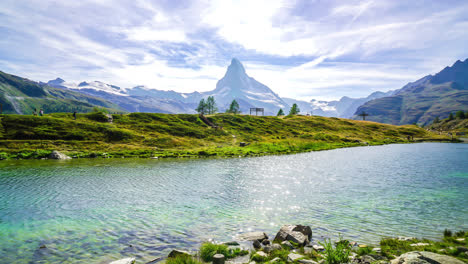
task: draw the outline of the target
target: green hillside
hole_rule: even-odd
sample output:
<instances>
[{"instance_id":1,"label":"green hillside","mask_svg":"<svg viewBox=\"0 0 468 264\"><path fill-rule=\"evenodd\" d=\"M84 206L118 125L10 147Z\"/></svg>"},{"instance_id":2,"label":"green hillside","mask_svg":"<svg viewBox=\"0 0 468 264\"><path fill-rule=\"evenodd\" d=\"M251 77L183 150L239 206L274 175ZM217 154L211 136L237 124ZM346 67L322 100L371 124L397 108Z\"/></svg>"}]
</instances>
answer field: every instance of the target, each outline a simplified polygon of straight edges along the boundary
<instances>
[{"instance_id":1,"label":"green hillside","mask_svg":"<svg viewBox=\"0 0 468 264\"><path fill-rule=\"evenodd\" d=\"M273 117L221 114L208 117L209 121L222 128L213 128L205 124L198 115L182 114L177 115L165 114L135 113L120 115L113 115L113 123L107 122L107 117L102 113L78 114L77 120L73 120L70 114L57 113L41 117L20 115L0 115L0 152L3 157L22 158L32 158L45 157L53 150L63 151L71 156L88 157L107 155L115 157L124 156L154 157L243 156L301 152L345 147L409 142L408 137L413 137L414 141L429 140L447 140L447 137L436 135L416 126L397 126L361 121L313 116ZM241 147L243 141L247 146Z\"/></svg>"},{"instance_id":2,"label":"green hillside","mask_svg":"<svg viewBox=\"0 0 468 264\"><path fill-rule=\"evenodd\" d=\"M67 90L54 88L16 76L4 73L0 71L0 102L3 108L3 113L10 114L32 114L35 108L38 110L42 108L46 113L59 112L89 112L96 106L106 108L114 112L123 111L117 105L102 99Z\"/></svg>"},{"instance_id":3,"label":"green hillside","mask_svg":"<svg viewBox=\"0 0 468 264\"><path fill-rule=\"evenodd\" d=\"M432 76L427 76L413 83L408 84L394 95L389 97L385 97L369 101L357 109L354 119L361 119L358 115L364 112L370 114L366 119L368 120L398 125L416 123L422 125L428 125L435 117L444 118L448 117L449 113L461 110L468 111L468 59L463 62L458 61L451 67L447 67L436 75Z\"/></svg>"}]
</instances>

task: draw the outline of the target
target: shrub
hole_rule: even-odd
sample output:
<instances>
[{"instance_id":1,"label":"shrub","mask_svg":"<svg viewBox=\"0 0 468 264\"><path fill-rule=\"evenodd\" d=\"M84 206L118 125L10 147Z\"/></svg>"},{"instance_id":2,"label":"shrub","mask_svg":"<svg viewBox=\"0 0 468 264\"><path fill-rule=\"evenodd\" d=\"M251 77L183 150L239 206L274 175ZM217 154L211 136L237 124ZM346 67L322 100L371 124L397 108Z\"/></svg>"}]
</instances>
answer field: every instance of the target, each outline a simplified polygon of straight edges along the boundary
<instances>
[{"instance_id":1,"label":"shrub","mask_svg":"<svg viewBox=\"0 0 468 264\"><path fill-rule=\"evenodd\" d=\"M318 243L321 245L325 248L325 254L326 252L325 261L328 264L334 264L345 263L349 262L349 257L351 248L350 247L349 243L343 241L340 236L340 241L337 243L335 249L333 246L331 239L326 240L322 243Z\"/></svg>"},{"instance_id":2,"label":"shrub","mask_svg":"<svg viewBox=\"0 0 468 264\"><path fill-rule=\"evenodd\" d=\"M370 254L372 252L372 248L368 247L363 247L365 248L359 248L357 252L358 255L361 256Z\"/></svg>"},{"instance_id":3,"label":"shrub","mask_svg":"<svg viewBox=\"0 0 468 264\"><path fill-rule=\"evenodd\" d=\"M207 243L203 243L200 249L200 256L204 261L208 262L212 261L214 255L217 254L223 254L227 259L228 253L228 246L220 244Z\"/></svg>"},{"instance_id":4,"label":"shrub","mask_svg":"<svg viewBox=\"0 0 468 264\"><path fill-rule=\"evenodd\" d=\"M217 254L223 254L227 259L229 258L233 258L237 256L241 256L246 255L249 253L247 250L242 250L239 248L233 249L229 249L227 245L221 244L205 243L201 245L200 252L200 256L205 262L209 262L212 261L214 255Z\"/></svg>"},{"instance_id":5,"label":"shrub","mask_svg":"<svg viewBox=\"0 0 468 264\"><path fill-rule=\"evenodd\" d=\"M93 112L86 115L86 116L88 119L100 122L108 122L108 118L106 114L104 112L100 112L100 111L98 112Z\"/></svg>"},{"instance_id":6,"label":"shrub","mask_svg":"<svg viewBox=\"0 0 468 264\"><path fill-rule=\"evenodd\" d=\"M452 231L447 229L445 229L444 232L444 237L451 237L452 235Z\"/></svg>"}]
</instances>

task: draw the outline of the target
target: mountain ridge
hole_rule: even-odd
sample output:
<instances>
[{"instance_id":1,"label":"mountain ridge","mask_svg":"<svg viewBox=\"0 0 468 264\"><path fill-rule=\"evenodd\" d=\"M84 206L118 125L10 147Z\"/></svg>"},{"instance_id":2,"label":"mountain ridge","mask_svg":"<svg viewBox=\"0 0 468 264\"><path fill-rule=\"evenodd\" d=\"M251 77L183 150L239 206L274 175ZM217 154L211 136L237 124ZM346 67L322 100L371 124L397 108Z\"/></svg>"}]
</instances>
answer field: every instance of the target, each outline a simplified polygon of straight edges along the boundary
<instances>
[{"instance_id":1,"label":"mountain ridge","mask_svg":"<svg viewBox=\"0 0 468 264\"><path fill-rule=\"evenodd\" d=\"M399 89L394 95L369 101L359 107L354 115L353 119L359 119L358 114L365 112L369 114L367 120L398 125L415 123L425 125L432 121L435 117L446 118L452 112L460 110L464 111L468 110L468 58L463 62L459 60L452 65L446 67L438 73L434 75L428 75L414 82L411 82Z\"/></svg>"}]
</instances>

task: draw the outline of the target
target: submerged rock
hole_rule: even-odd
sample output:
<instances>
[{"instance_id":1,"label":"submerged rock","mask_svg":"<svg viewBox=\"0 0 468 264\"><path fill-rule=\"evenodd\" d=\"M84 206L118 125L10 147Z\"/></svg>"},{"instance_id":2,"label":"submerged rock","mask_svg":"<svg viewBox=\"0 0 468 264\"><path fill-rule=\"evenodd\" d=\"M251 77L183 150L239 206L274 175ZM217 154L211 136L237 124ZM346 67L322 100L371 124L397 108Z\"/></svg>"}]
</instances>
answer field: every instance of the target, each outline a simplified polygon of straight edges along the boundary
<instances>
[{"instance_id":1,"label":"submerged rock","mask_svg":"<svg viewBox=\"0 0 468 264\"><path fill-rule=\"evenodd\" d=\"M464 262L450 256L437 254L436 253L421 251L415 251L411 252L408 252L402 255L391 261L391 264L432 264L436 263L443 264L463 264Z\"/></svg>"},{"instance_id":2,"label":"submerged rock","mask_svg":"<svg viewBox=\"0 0 468 264\"><path fill-rule=\"evenodd\" d=\"M122 259L110 262L109 264L134 264L136 260L135 258L125 258L123 259Z\"/></svg>"},{"instance_id":3,"label":"submerged rock","mask_svg":"<svg viewBox=\"0 0 468 264\"><path fill-rule=\"evenodd\" d=\"M53 150L49 156L50 159L62 160L66 160L71 159L70 157L64 154L59 152L59 151L54 150L54 152Z\"/></svg>"},{"instance_id":4,"label":"submerged rock","mask_svg":"<svg viewBox=\"0 0 468 264\"><path fill-rule=\"evenodd\" d=\"M169 253L168 258L173 258L179 256L183 256L183 255L187 256L191 256L191 254L189 252L181 250L173 249L175 250L173 250Z\"/></svg>"},{"instance_id":5,"label":"submerged rock","mask_svg":"<svg viewBox=\"0 0 468 264\"><path fill-rule=\"evenodd\" d=\"M259 240L259 242L261 242L265 239L268 239L268 236L263 232L249 232L247 233L240 234L236 237L240 240L243 241L250 241Z\"/></svg>"}]
</instances>

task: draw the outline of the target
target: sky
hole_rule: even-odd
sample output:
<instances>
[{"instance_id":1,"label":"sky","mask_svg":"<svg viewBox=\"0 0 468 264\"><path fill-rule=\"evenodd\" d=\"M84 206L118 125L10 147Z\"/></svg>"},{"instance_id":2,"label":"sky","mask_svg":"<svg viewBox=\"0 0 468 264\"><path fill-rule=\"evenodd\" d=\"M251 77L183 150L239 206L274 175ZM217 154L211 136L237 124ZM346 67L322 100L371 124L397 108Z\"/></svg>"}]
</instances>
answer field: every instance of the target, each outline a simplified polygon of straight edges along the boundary
<instances>
[{"instance_id":1,"label":"sky","mask_svg":"<svg viewBox=\"0 0 468 264\"><path fill-rule=\"evenodd\" d=\"M400 88L407 83L437 72L459 60L468 59L468 0L368 0L364 1L344 0L224 0L202 1L164 0L83 0L78 1L24 0L2 0L0 7L0 70L34 80L45 82L58 77L75 82L96 80L126 88L142 85L155 89L185 92L214 90L217 80L222 78L232 58L236 57L243 63L248 75L268 86L280 96L305 100L315 99L326 100L338 99L343 96L364 97L375 91L386 91Z\"/></svg>"}]
</instances>

